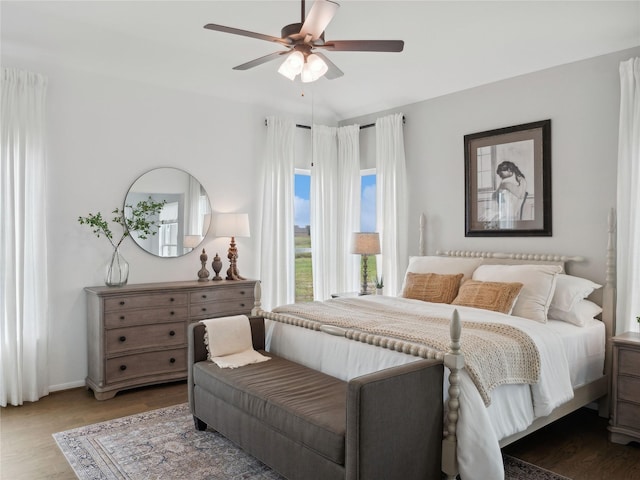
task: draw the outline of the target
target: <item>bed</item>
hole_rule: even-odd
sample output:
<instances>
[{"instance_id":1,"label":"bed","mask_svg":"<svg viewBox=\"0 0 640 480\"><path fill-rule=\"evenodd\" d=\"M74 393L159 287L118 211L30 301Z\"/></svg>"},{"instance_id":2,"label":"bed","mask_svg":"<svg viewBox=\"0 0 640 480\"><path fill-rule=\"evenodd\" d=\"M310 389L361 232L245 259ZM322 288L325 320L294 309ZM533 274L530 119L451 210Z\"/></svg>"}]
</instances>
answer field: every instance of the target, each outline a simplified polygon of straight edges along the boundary
<instances>
[{"instance_id":1,"label":"bed","mask_svg":"<svg viewBox=\"0 0 640 480\"><path fill-rule=\"evenodd\" d=\"M402 291L404 297L382 297L340 298L304 305L281 306L269 312L261 310L259 283L256 288L256 303L253 313L267 318L267 349L286 358L345 380L384 368L414 361L420 358L442 358L447 369L443 402L447 411L443 436L442 470L448 478L504 478L501 448L577 409L597 401L601 416L608 416L610 353L609 339L615 329L615 285L614 220L610 215L605 280L602 285L570 275L572 263L584 261L581 257L571 256L455 251L438 252L433 256L425 255L422 228L419 255L410 259ZM587 297L602 287L602 305L596 305Z\"/></svg>"}]
</instances>

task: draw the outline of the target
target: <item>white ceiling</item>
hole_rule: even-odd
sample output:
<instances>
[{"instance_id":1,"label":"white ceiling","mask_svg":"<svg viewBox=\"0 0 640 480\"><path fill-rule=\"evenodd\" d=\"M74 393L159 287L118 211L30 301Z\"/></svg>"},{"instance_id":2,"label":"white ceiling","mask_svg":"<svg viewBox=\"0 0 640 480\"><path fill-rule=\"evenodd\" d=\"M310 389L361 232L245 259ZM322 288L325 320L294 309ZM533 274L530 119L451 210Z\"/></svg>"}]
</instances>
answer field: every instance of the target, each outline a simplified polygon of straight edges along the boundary
<instances>
[{"instance_id":1,"label":"white ceiling","mask_svg":"<svg viewBox=\"0 0 640 480\"><path fill-rule=\"evenodd\" d=\"M203 29L205 23L216 23L275 36L285 24L300 22L299 0L277 1L39 1L0 1L2 53L33 56L39 59L124 78L258 104L290 113L307 113L312 99L314 112L338 120L396 107L507 78L640 45L640 1L526 1L468 2L338 0L341 6L326 31L326 40L366 39L403 39L406 47L402 53L332 52L326 54L346 75L331 82L324 78L313 84L293 83L277 73L279 60L244 71L233 71L232 67L280 49L273 43Z\"/></svg>"}]
</instances>

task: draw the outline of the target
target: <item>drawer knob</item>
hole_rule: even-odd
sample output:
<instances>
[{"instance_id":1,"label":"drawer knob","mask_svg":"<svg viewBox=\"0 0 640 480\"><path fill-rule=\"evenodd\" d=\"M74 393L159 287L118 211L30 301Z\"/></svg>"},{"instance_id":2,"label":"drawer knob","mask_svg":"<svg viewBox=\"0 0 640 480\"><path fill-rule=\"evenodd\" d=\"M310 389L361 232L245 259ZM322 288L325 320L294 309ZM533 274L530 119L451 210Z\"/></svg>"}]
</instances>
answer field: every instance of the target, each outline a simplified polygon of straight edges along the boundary
<instances>
[{"instance_id":1,"label":"drawer knob","mask_svg":"<svg viewBox=\"0 0 640 480\"><path fill-rule=\"evenodd\" d=\"M170 311L170 315L173 315L171 316L175 315L175 312L174 311Z\"/></svg>"},{"instance_id":2,"label":"drawer knob","mask_svg":"<svg viewBox=\"0 0 640 480\"><path fill-rule=\"evenodd\" d=\"M171 330L169 333L170 336L175 336L175 331Z\"/></svg>"},{"instance_id":3,"label":"drawer knob","mask_svg":"<svg viewBox=\"0 0 640 480\"><path fill-rule=\"evenodd\" d=\"M170 299L170 302L174 302L174 298L172 296Z\"/></svg>"},{"instance_id":4,"label":"drawer knob","mask_svg":"<svg viewBox=\"0 0 640 480\"><path fill-rule=\"evenodd\" d=\"M119 339L120 342L125 342L126 340L126 336L120 336Z\"/></svg>"},{"instance_id":5,"label":"drawer knob","mask_svg":"<svg viewBox=\"0 0 640 480\"><path fill-rule=\"evenodd\" d=\"M243 295L245 294L245 291L240 291L240 294Z\"/></svg>"},{"instance_id":6,"label":"drawer knob","mask_svg":"<svg viewBox=\"0 0 640 480\"><path fill-rule=\"evenodd\" d=\"M203 307L202 310L204 312L208 311L207 310L207 309Z\"/></svg>"},{"instance_id":7,"label":"drawer knob","mask_svg":"<svg viewBox=\"0 0 640 480\"><path fill-rule=\"evenodd\" d=\"M208 296L203 294L202 297L204 299L208 298L206 297Z\"/></svg>"},{"instance_id":8,"label":"drawer knob","mask_svg":"<svg viewBox=\"0 0 640 480\"><path fill-rule=\"evenodd\" d=\"M121 317L120 315L120 320L125 320L125 316L123 314Z\"/></svg>"},{"instance_id":9,"label":"drawer knob","mask_svg":"<svg viewBox=\"0 0 640 480\"><path fill-rule=\"evenodd\" d=\"M125 305L125 301L120 301L119 304L121 305Z\"/></svg>"},{"instance_id":10,"label":"drawer knob","mask_svg":"<svg viewBox=\"0 0 640 480\"><path fill-rule=\"evenodd\" d=\"M127 365L121 365L120 368L121 371L125 371L127 367L125 366Z\"/></svg>"},{"instance_id":11,"label":"drawer knob","mask_svg":"<svg viewBox=\"0 0 640 480\"><path fill-rule=\"evenodd\" d=\"M243 303L240 304L241 307L245 307L245 304Z\"/></svg>"},{"instance_id":12,"label":"drawer knob","mask_svg":"<svg viewBox=\"0 0 640 480\"><path fill-rule=\"evenodd\" d=\"M171 359L170 357L170 363L172 363L172 364L176 362L176 359L172 357Z\"/></svg>"}]
</instances>

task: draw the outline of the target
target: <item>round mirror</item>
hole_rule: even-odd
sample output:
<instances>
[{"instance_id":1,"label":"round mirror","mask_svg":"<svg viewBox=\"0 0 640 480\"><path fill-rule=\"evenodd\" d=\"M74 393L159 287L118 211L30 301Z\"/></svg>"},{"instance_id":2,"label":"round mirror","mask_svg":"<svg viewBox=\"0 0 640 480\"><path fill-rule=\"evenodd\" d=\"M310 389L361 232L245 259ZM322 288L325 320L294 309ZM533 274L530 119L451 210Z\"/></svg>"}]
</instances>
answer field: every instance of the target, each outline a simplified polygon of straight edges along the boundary
<instances>
[{"instance_id":1,"label":"round mirror","mask_svg":"<svg viewBox=\"0 0 640 480\"><path fill-rule=\"evenodd\" d=\"M211 215L211 208L208 195L198 180L186 172L175 168L157 168L142 175L132 184L125 198L125 212L130 213L139 203L151 200L155 202L165 202L159 214L148 218L155 222L154 235L148 235L144 238L135 232L131 232L131 237L141 248L154 255L161 257L177 257L188 253L199 246L208 232Z\"/></svg>"}]
</instances>

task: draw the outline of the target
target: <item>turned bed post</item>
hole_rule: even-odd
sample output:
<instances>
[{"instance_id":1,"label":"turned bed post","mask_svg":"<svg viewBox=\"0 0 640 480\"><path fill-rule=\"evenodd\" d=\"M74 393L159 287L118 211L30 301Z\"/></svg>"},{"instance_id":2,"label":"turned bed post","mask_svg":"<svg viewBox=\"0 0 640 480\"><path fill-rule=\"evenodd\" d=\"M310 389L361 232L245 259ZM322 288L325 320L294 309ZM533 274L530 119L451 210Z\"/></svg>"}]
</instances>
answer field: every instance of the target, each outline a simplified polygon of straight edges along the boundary
<instances>
[{"instance_id":1,"label":"turned bed post","mask_svg":"<svg viewBox=\"0 0 640 480\"><path fill-rule=\"evenodd\" d=\"M254 305L251 311L251 316L259 316L262 314L261 297L261 281L256 281L254 288Z\"/></svg>"},{"instance_id":2,"label":"turned bed post","mask_svg":"<svg viewBox=\"0 0 640 480\"><path fill-rule=\"evenodd\" d=\"M454 480L458 474L457 455L457 439L456 432L459 415L459 397L460 393L459 380L459 372L464 366L464 357L460 349L460 341L462 326L457 308L453 313L450 328L451 343L449 353L444 355L444 365L450 370L449 379L447 420L445 423L446 429L445 436L442 443L442 470L446 475L448 480Z\"/></svg>"}]
</instances>

